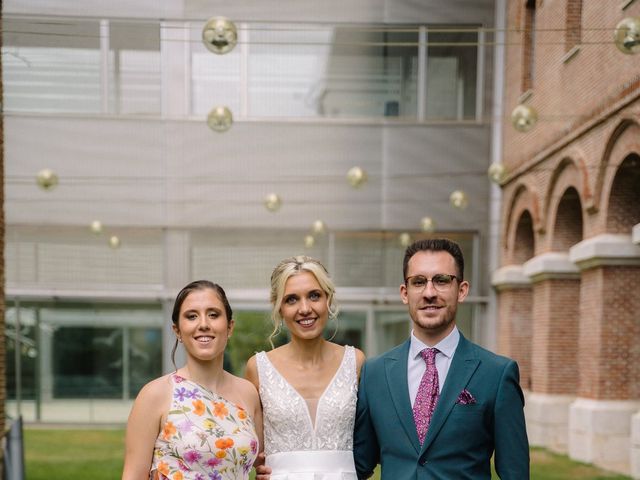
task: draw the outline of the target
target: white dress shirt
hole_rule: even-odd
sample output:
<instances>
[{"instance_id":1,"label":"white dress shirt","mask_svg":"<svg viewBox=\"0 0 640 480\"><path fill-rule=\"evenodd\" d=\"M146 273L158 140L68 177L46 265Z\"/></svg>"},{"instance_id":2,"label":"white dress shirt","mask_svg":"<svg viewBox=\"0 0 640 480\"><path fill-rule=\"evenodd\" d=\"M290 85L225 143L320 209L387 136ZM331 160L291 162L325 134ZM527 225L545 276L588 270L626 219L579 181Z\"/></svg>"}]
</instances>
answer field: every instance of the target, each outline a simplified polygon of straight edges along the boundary
<instances>
[{"instance_id":1,"label":"white dress shirt","mask_svg":"<svg viewBox=\"0 0 640 480\"><path fill-rule=\"evenodd\" d=\"M455 326L453 331L436 345L430 346L417 339L412 330L410 341L407 369L409 394L412 407L414 403L422 377L426 369L426 363L419 353L426 348L437 348L439 351L436 355L435 363L438 374L439 386L439 391L441 392L449 370L453 356L459 342L460 334Z\"/></svg>"}]
</instances>

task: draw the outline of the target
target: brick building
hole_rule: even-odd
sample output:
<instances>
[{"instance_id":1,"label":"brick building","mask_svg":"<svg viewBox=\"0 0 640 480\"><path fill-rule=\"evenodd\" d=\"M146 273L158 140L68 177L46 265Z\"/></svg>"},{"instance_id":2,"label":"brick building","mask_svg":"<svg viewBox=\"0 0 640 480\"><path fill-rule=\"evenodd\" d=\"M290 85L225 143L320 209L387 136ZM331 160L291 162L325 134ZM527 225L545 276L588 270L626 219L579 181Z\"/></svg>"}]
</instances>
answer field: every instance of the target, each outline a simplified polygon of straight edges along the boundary
<instances>
[{"instance_id":1,"label":"brick building","mask_svg":"<svg viewBox=\"0 0 640 480\"><path fill-rule=\"evenodd\" d=\"M498 350L518 360L521 368L521 382L527 393L526 410L530 443L568 454L572 458L640 478L640 295L636 294L640 278L640 54L624 54L613 43L615 27L625 17L640 19L640 1L511 0L506 3L504 115L508 117L516 106L525 105L537 113L537 123L527 131L519 131L505 121L502 160L507 173L502 188L500 268L492 274L498 301Z\"/></svg>"}]
</instances>

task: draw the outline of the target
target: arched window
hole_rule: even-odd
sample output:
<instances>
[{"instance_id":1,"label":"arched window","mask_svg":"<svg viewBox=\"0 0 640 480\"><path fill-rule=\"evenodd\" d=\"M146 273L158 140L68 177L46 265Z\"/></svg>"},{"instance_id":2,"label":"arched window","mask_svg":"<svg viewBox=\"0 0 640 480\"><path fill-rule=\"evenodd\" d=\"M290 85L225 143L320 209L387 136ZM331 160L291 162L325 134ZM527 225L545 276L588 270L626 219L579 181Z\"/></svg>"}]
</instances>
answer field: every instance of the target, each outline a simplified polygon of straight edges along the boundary
<instances>
[{"instance_id":1,"label":"arched window","mask_svg":"<svg viewBox=\"0 0 640 480\"><path fill-rule=\"evenodd\" d=\"M536 0L526 0L526 6L524 14L523 47L523 62L522 91L525 92L533 87L534 68L535 56L535 26Z\"/></svg>"},{"instance_id":2,"label":"arched window","mask_svg":"<svg viewBox=\"0 0 640 480\"><path fill-rule=\"evenodd\" d=\"M567 52L577 45L581 43L581 28L582 0L567 0L567 2L565 32L565 50Z\"/></svg>"}]
</instances>

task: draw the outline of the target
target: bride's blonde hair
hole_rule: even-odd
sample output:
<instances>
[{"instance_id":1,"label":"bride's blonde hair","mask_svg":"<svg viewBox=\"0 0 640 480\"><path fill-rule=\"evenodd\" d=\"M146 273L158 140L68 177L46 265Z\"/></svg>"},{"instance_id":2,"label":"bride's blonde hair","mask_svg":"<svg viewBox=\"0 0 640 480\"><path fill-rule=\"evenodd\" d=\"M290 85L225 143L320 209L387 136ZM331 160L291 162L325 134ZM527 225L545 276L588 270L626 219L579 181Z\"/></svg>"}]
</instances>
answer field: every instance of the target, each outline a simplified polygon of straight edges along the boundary
<instances>
[{"instance_id":1,"label":"bride's blonde hair","mask_svg":"<svg viewBox=\"0 0 640 480\"><path fill-rule=\"evenodd\" d=\"M272 310L271 317L274 325L274 329L269 337L269 342L274 348L273 339L280 332L283 321L280 310L284 295L286 282L291 276L296 275L302 272L308 272L314 275L320 286L327 296L327 302L329 313L329 318L334 319L338 313L338 308L335 302L335 286L326 269L321 262L311 257L300 255L282 260L274 269L271 276L271 282L270 301L272 305Z\"/></svg>"}]
</instances>

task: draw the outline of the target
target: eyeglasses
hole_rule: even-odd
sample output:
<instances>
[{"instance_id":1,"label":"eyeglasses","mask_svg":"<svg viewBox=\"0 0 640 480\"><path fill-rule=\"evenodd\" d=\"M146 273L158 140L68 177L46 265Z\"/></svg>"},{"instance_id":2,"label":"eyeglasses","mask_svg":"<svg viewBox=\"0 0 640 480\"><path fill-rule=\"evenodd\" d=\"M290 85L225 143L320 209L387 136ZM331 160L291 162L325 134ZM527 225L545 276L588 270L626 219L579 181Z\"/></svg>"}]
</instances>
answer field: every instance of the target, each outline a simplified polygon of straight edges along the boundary
<instances>
[{"instance_id":1,"label":"eyeglasses","mask_svg":"<svg viewBox=\"0 0 640 480\"><path fill-rule=\"evenodd\" d=\"M430 278L420 275L411 276L406 278L405 282L408 288L409 289L415 292L423 292L430 280L435 290L441 292L445 292L449 290L454 279L461 281L457 276L446 274L436 274Z\"/></svg>"}]
</instances>

